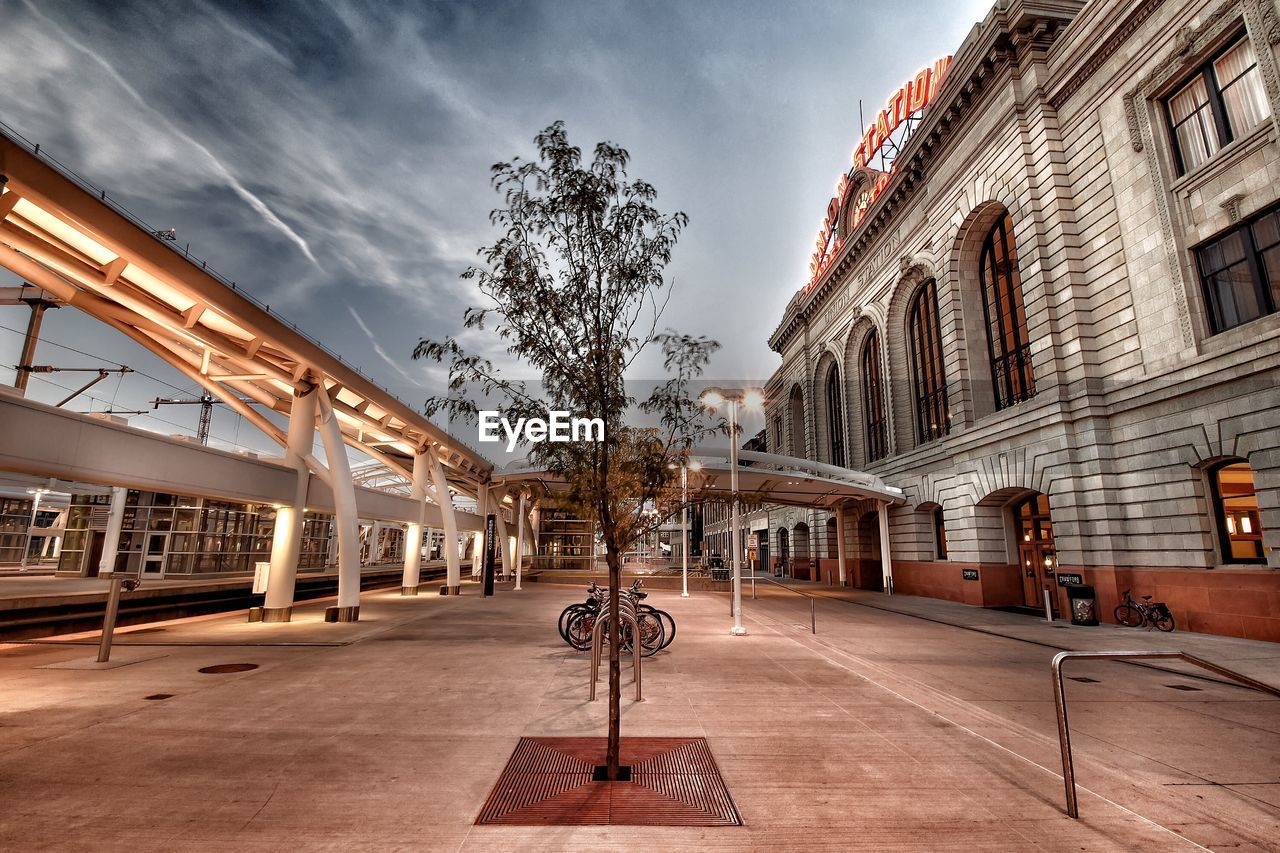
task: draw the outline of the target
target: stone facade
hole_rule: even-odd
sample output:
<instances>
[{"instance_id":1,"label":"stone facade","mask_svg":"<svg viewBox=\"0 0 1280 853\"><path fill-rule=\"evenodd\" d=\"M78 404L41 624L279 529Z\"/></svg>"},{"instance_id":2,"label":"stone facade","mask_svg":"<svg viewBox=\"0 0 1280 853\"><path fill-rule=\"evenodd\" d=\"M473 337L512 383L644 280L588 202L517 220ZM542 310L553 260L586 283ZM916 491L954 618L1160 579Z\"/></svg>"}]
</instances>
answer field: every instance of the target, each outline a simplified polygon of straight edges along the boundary
<instances>
[{"instance_id":1,"label":"stone facade","mask_svg":"<svg viewBox=\"0 0 1280 853\"><path fill-rule=\"evenodd\" d=\"M822 274L792 300L769 342L783 360L767 387L769 443L783 453L831 462L832 423L842 429L846 466L866 470L905 490L910 504L889 511L895 590L993 606L1030 606L1046 580L1063 609L1066 593L1040 570L1029 584L1014 505L1036 493L1048 496L1053 537L1045 559L1096 588L1104 620L1126 590L1167 601L1183 628L1280 642L1280 312L1213 334L1194 248L1280 203L1280 163L1276 119L1280 111L1280 18L1272 0L1011 0L999 3L958 49L944 83L895 161L893 176ZM1241 33L1251 41L1271 115L1186 174L1179 174L1165 105L1171 93ZM1034 378L1034 395L998 410L979 267L979 247L1006 213L1011 224ZM950 431L942 438L920 441L907 325L913 296L930 279L935 282ZM1224 460L1246 461L1252 470L1265 563L1239 564L1223 552L1211 479ZM860 360L862 348L872 330L879 334L888 425L888 455L868 458ZM843 512L850 584L874 587L880 575L874 506L850 506ZM770 517L770 553L780 556L779 530L806 525L812 555L828 554L828 514L777 510ZM839 378L841 418L829 413L825 381L833 366Z\"/></svg>"}]
</instances>

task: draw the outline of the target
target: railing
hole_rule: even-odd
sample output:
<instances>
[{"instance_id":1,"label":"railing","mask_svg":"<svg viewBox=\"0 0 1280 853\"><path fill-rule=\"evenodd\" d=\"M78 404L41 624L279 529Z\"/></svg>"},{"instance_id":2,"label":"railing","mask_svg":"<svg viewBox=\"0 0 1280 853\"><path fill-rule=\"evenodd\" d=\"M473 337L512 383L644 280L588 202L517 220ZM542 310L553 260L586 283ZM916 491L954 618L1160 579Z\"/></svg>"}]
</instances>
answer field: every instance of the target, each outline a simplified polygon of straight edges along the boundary
<instances>
[{"instance_id":1,"label":"railing","mask_svg":"<svg viewBox=\"0 0 1280 853\"><path fill-rule=\"evenodd\" d=\"M808 599L810 603L811 627L811 633L816 634L816 597L804 592L778 582L767 576L759 576L759 579L772 584L795 594L800 595ZM752 599L756 600L756 581L758 576L753 572L751 576L752 586Z\"/></svg>"},{"instance_id":2,"label":"railing","mask_svg":"<svg viewBox=\"0 0 1280 853\"><path fill-rule=\"evenodd\" d=\"M1051 665L1068 816L1078 819L1078 807L1062 672L1062 664L1068 659L1115 660L1134 659L1178 659L1200 667L1237 682L1242 685L1280 698L1280 689L1181 651L1063 651L1054 657Z\"/></svg>"}]
</instances>

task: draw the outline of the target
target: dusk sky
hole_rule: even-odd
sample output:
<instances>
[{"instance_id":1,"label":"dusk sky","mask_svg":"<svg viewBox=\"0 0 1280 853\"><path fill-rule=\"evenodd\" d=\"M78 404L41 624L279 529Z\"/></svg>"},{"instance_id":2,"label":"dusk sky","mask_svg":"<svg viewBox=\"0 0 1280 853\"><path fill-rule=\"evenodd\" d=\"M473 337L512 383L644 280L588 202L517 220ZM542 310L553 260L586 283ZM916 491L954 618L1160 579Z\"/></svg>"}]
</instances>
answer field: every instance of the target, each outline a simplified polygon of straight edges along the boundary
<instances>
[{"instance_id":1,"label":"dusk sky","mask_svg":"<svg viewBox=\"0 0 1280 853\"><path fill-rule=\"evenodd\" d=\"M766 379L779 363L765 341L806 274L808 256L828 199L859 134L858 100L871 112L915 70L954 50L992 2L742 3L685 2L403 3L280 2L162 3L0 0L6 43L0 54L0 120L159 229L175 228L179 242L414 406L441 388L441 370L409 359L418 337L454 334L475 290L458 276L492 235L486 214L498 202L488 183L492 163L532 152L533 135L558 118L584 150L605 138L631 150L633 174L657 185L662 210L683 210L691 217L669 270L677 289L663 324L723 343L709 375L717 380ZM97 356L147 373L109 380L67 408L149 409L152 396L189 396L195 386L115 332L68 307L50 313L36 361L61 366L98 366ZM226 411L214 416L213 445L274 449L267 439ZM0 308L0 360L6 375L17 359L26 309ZM137 426L169 432L192 431L197 407L188 405L133 419ZM47 402L66 395L60 387L33 380L30 396ZM78 386L77 374L61 374L53 382Z\"/></svg>"}]
</instances>

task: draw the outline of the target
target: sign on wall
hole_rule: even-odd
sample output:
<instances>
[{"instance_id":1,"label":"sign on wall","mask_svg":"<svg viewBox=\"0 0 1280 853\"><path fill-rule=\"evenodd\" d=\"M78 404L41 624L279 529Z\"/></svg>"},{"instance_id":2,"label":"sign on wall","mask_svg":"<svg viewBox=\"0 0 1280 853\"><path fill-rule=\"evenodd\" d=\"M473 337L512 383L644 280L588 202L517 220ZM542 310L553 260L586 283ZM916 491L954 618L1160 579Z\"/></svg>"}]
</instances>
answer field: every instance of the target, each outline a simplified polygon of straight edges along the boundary
<instances>
[{"instance_id":1,"label":"sign on wall","mask_svg":"<svg viewBox=\"0 0 1280 853\"><path fill-rule=\"evenodd\" d=\"M893 174L896 155L925 109L934 99L948 71L953 57L947 56L922 69L890 97L866 128L852 155L852 169L838 180L817 238L809 267L810 278L805 288L812 287L842 247L842 232L846 234L858 226L872 205L888 184ZM857 173L864 168L870 171L856 180Z\"/></svg>"},{"instance_id":2,"label":"sign on wall","mask_svg":"<svg viewBox=\"0 0 1280 853\"><path fill-rule=\"evenodd\" d=\"M1058 572L1057 577L1058 585L1063 587L1073 585L1082 585L1084 581L1081 573L1068 573Z\"/></svg>"},{"instance_id":3,"label":"sign on wall","mask_svg":"<svg viewBox=\"0 0 1280 853\"><path fill-rule=\"evenodd\" d=\"M980 578L978 569L964 568L966 569L962 569L962 579L968 581L976 581Z\"/></svg>"}]
</instances>

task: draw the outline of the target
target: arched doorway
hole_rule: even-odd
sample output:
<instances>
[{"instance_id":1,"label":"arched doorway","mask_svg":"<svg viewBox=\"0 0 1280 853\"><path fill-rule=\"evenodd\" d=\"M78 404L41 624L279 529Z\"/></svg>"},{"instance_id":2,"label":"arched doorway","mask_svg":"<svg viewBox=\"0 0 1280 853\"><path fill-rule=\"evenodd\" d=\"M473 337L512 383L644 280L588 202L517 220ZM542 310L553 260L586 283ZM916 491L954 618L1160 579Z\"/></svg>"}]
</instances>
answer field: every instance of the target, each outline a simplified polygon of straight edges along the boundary
<instances>
[{"instance_id":1,"label":"arched doorway","mask_svg":"<svg viewBox=\"0 0 1280 853\"><path fill-rule=\"evenodd\" d=\"M789 531L784 527L780 527L777 531L778 549L779 553L778 555L779 561L775 574L782 576L786 576L788 572L790 558L791 556Z\"/></svg>"},{"instance_id":2,"label":"arched doorway","mask_svg":"<svg viewBox=\"0 0 1280 853\"><path fill-rule=\"evenodd\" d=\"M838 559L837 524L835 516L828 518L826 522L826 557L830 559Z\"/></svg>"},{"instance_id":3,"label":"arched doorway","mask_svg":"<svg viewBox=\"0 0 1280 853\"><path fill-rule=\"evenodd\" d=\"M880 543L879 517L877 511L871 511L862 515L858 521L858 536L857 587L863 589L883 592L884 584Z\"/></svg>"},{"instance_id":4,"label":"arched doorway","mask_svg":"<svg viewBox=\"0 0 1280 853\"><path fill-rule=\"evenodd\" d=\"M804 522L799 522L793 526L792 535L793 535L794 559L792 576L801 579L812 579L810 572L810 534L808 525Z\"/></svg>"},{"instance_id":5,"label":"arched doorway","mask_svg":"<svg viewBox=\"0 0 1280 853\"><path fill-rule=\"evenodd\" d=\"M1053 591L1056 583L1057 557L1048 496L1040 493L1033 493L1012 504L1012 516L1017 538L1019 562L1022 572L1023 604L1028 607L1042 608L1045 588ZM1050 597L1053 609L1057 610L1057 595L1053 593Z\"/></svg>"}]
</instances>

